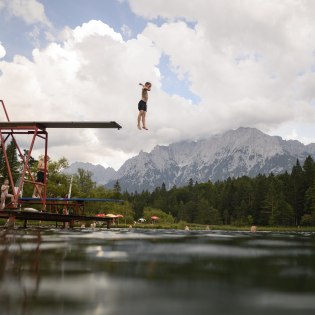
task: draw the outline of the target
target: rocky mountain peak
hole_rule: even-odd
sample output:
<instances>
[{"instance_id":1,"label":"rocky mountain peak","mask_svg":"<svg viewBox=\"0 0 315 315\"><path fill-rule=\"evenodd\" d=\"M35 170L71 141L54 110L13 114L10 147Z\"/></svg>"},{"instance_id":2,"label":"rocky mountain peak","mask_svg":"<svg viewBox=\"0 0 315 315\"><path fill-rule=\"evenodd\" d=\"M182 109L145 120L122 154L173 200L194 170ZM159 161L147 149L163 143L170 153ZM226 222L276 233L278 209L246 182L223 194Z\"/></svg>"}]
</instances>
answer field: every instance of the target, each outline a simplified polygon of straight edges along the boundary
<instances>
[{"instance_id":1,"label":"rocky mountain peak","mask_svg":"<svg viewBox=\"0 0 315 315\"><path fill-rule=\"evenodd\" d=\"M241 127L235 130L231 130L221 134L210 136L209 138L196 141L184 141L164 146L157 146L149 153L143 152L125 162L118 172L119 181L122 187L130 191L152 190L164 182L168 189L174 185L179 186L186 185L190 178L199 182L223 180L228 177L255 176L261 173L267 174L271 172L275 174L291 170L297 158L302 161L309 155L315 155L315 145L305 145L297 141L291 140L287 141L277 136L270 136L257 129Z\"/></svg>"}]
</instances>

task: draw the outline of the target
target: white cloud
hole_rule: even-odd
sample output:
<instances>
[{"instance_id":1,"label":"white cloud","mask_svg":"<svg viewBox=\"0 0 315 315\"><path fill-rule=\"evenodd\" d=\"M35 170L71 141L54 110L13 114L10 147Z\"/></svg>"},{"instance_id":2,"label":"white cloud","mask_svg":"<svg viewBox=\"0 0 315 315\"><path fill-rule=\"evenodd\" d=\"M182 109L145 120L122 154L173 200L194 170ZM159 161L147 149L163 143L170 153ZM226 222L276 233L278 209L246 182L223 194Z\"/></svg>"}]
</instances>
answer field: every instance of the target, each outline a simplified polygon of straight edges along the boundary
<instances>
[{"instance_id":1,"label":"white cloud","mask_svg":"<svg viewBox=\"0 0 315 315\"><path fill-rule=\"evenodd\" d=\"M315 2L304 0L275 1L271 0L243 0L239 1L229 0L201 0L191 1L169 0L166 6L163 0L128 0L134 13L153 20L142 33L169 57L172 68L181 79L186 74L191 82L191 90L201 98L201 104L193 111L191 127L198 125L199 136L221 128L227 129L242 126L253 126L261 128L266 131L275 128L280 124L292 121L315 121L315 112L311 102L315 97L314 85L315 75ZM165 23L160 26L153 23L156 17L165 18ZM190 22L194 22L193 27Z\"/></svg>"},{"instance_id":2,"label":"white cloud","mask_svg":"<svg viewBox=\"0 0 315 315\"><path fill-rule=\"evenodd\" d=\"M12 62L0 61L2 97L10 104L8 109L12 120L115 120L123 126L123 130L54 130L50 132L50 155L54 158L65 154L71 161L77 160L111 165L117 168L126 158L143 150L149 150L157 144L166 144L184 139L194 139L241 126L254 126L271 133L275 130L283 131L283 135L288 135L290 130L296 129L296 136L315 140L315 135L308 136L306 131L301 132L300 125L313 125L315 120L314 102L315 64L315 4L310 1L287 0L284 5L282 1L254 0L187 1L169 0L167 6L164 1L130 0L131 8L138 14L152 18L159 16L167 19L163 25L156 25L153 20L136 38L126 40L109 26L100 21L90 21L73 29L65 28L57 42L53 42L43 49L34 49L32 61L22 56L16 56ZM164 73L160 74L159 63L163 53L168 56L173 70L181 78L188 78L192 92L200 97L201 103L195 106L188 100L178 95L168 95L161 88ZM149 80L154 84L149 96L147 121L150 131L140 131L136 128L137 106L140 95L138 83Z\"/></svg>"},{"instance_id":3,"label":"white cloud","mask_svg":"<svg viewBox=\"0 0 315 315\"><path fill-rule=\"evenodd\" d=\"M2 58L6 55L6 51L4 47L0 41L0 60Z\"/></svg>"},{"instance_id":4,"label":"white cloud","mask_svg":"<svg viewBox=\"0 0 315 315\"><path fill-rule=\"evenodd\" d=\"M49 27L52 25L45 13L44 5L36 0L0 0L0 9L6 8L9 14L18 17L22 19L25 23L30 24L40 23Z\"/></svg>"},{"instance_id":5,"label":"white cloud","mask_svg":"<svg viewBox=\"0 0 315 315\"><path fill-rule=\"evenodd\" d=\"M8 104L8 110L12 120L93 120L110 121L115 120L123 126L123 130L94 130L90 131L82 130L51 130L50 135L50 156L65 155L71 160L76 160L107 164L117 167L124 161L121 159L136 153L141 149L148 149L157 143L169 139L158 138L154 132L158 127L158 123L153 124L153 114L154 110L150 108L148 118L150 127L152 121L152 133L141 132L136 128L137 106L141 91L138 83L150 79L153 84L152 99L156 93L159 98L163 97L165 106L172 103L167 95L159 91L160 82L156 69L161 53L148 38L140 35L135 39L123 41L122 36L100 21L91 21L72 30L68 28L64 35L64 40L61 44L51 43L44 49L33 49L33 61L21 56L15 56L12 62L0 61L0 82L2 97ZM162 119L157 116L156 121Z\"/></svg>"},{"instance_id":6,"label":"white cloud","mask_svg":"<svg viewBox=\"0 0 315 315\"><path fill-rule=\"evenodd\" d=\"M80 42L84 41L87 37L98 36L102 36L109 37L115 41L122 42L122 38L121 34L117 33L110 27L106 24L105 25L102 21L96 20L92 20L76 28L75 28L73 32L69 31L72 33L73 37L76 42Z\"/></svg>"}]
</instances>

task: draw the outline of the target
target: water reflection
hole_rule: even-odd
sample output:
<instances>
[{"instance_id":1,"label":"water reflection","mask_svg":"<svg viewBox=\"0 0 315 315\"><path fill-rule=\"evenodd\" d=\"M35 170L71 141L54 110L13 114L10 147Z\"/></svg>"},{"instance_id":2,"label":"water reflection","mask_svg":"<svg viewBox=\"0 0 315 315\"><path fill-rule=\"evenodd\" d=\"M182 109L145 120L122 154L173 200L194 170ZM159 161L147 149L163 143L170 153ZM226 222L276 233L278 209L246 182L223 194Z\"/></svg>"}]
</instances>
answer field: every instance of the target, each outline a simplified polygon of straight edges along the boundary
<instances>
[{"instance_id":1,"label":"water reflection","mask_svg":"<svg viewBox=\"0 0 315 315\"><path fill-rule=\"evenodd\" d=\"M21 230L0 230L0 314L130 314L216 314L304 314L313 314L315 310L315 238L313 234L267 233L258 233L206 231L134 230L91 230L23 229Z\"/></svg>"}]
</instances>

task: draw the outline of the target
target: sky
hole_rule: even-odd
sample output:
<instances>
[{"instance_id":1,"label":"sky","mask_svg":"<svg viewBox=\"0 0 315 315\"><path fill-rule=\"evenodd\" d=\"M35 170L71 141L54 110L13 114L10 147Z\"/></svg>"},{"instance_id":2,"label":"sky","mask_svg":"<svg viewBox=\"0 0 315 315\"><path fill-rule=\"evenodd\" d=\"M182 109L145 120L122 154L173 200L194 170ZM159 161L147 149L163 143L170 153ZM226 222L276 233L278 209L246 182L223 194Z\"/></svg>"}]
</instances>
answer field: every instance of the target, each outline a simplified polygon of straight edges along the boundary
<instances>
[{"instance_id":1,"label":"sky","mask_svg":"<svg viewBox=\"0 0 315 315\"><path fill-rule=\"evenodd\" d=\"M113 167L117 170L127 159L138 154L141 150L148 152L158 145L165 145L184 140L198 140L232 129L243 127L255 127L266 133L288 139L298 140L306 144L315 142L315 0L78 0L0 0L0 99L4 100L11 120L50 121L115 121L123 126L121 130L76 129L49 131L49 155L53 160L65 156L71 162L79 161ZM149 93L147 120L148 131L137 129L138 102L141 96L141 89L138 83L152 81L152 89ZM35 146L34 157L44 151L40 143ZM0 119L5 119L0 111ZM22 142L27 146L26 138Z\"/></svg>"}]
</instances>

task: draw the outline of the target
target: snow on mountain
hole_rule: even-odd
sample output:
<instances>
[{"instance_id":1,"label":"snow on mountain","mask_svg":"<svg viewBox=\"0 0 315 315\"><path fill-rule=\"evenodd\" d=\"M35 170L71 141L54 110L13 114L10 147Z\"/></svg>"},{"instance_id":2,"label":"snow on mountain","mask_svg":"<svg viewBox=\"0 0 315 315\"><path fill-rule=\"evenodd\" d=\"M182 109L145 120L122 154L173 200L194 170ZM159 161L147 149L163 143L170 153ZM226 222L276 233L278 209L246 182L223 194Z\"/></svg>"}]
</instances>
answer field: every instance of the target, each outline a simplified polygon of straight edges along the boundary
<instances>
[{"instance_id":1,"label":"snow on mountain","mask_svg":"<svg viewBox=\"0 0 315 315\"><path fill-rule=\"evenodd\" d=\"M133 191L152 190L164 182L167 188L186 185L191 177L195 181L201 182L223 180L229 177L239 177L245 175L253 177L259 174L268 174L272 172L276 175L286 170L290 172L298 157L302 163L308 155L315 156L315 144L305 145L297 141L290 140L286 141L277 136L270 136L254 128L240 128L217 135L211 136L207 139L196 141L184 141L166 146L157 146L149 153L141 152L136 156L126 161L118 171L114 181L109 181L108 186L112 187L117 178L123 190Z\"/></svg>"}]
</instances>

